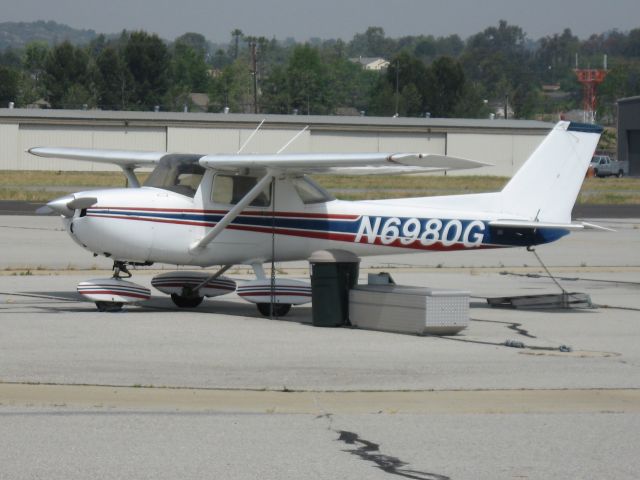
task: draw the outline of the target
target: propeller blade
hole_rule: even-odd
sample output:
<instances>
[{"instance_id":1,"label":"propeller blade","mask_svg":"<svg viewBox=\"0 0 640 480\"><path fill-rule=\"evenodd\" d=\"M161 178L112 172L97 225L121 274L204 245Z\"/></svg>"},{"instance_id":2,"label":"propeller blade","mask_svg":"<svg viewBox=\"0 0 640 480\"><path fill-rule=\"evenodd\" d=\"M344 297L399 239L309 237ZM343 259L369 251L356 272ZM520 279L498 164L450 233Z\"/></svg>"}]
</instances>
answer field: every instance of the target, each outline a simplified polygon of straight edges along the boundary
<instances>
[{"instance_id":1,"label":"propeller blade","mask_svg":"<svg viewBox=\"0 0 640 480\"><path fill-rule=\"evenodd\" d=\"M48 206L49 205L45 205L40 207L34 212L38 215L46 215L54 212L55 211Z\"/></svg>"},{"instance_id":2,"label":"propeller blade","mask_svg":"<svg viewBox=\"0 0 640 480\"><path fill-rule=\"evenodd\" d=\"M74 214L74 210L68 208L68 204L72 202L76 198L72 195L67 195L51 201L45 204L55 212L66 217L72 217Z\"/></svg>"}]
</instances>

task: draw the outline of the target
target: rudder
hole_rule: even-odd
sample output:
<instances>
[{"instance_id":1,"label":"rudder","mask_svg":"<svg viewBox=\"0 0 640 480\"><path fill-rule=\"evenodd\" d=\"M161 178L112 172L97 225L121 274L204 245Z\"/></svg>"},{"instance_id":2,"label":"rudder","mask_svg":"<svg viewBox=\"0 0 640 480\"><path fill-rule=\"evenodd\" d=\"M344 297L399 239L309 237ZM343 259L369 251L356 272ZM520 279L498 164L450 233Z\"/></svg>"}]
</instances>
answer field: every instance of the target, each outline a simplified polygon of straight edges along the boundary
<instances>
[{"instance_id":1,"label":"rudder","mask_svg":"<svg viewBox=\"0 0 640 480\"><path fill-rule=\"evenodd\" d=\"M502 213L523 217L532 221L563 223L571 223L571 213L585 176L588 167L602 132L602 127L595 125L561 121L552 130L500 193L500 200Z\"/></svg>"}]
</instances>

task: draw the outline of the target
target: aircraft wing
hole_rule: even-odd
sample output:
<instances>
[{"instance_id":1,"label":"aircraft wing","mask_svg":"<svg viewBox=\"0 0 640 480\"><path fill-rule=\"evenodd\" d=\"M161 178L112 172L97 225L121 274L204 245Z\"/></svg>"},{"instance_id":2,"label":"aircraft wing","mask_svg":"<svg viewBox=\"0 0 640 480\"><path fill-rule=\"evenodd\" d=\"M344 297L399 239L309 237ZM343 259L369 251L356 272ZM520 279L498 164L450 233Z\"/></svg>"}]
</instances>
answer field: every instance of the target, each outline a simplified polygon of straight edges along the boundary
<instances>
[{"instance_id":1,"label":"aircraft wing","mask_svg":"<svg viewBox=\"0 0 640 480\"><path fill-rule=\"evenodd\" d=\"M37 147L27 150L31 154L42 157L67 159L85 161L89 161L114 164L124 168L134 168L142 166L152 166L158 163L162 157L166 156L167 152L120 151L122 150L94 149L88 149L68 147Z\"/></svg>"},{"instance_id":2,"label":"aircraft wing","mask_svg":"<svg viewBox=\"0 0 640 480\"><path fill-rule=\"evenodd\" d=\"M475 168L490 165L482 162L434 154L412 153L388 153L308 154L250 154L232 155L224 154L204 156L198 161L203 167L214 169L266 168L299 173L307 173L348 174L357 175L413 173Z\"/></svg>"}]
</instances>

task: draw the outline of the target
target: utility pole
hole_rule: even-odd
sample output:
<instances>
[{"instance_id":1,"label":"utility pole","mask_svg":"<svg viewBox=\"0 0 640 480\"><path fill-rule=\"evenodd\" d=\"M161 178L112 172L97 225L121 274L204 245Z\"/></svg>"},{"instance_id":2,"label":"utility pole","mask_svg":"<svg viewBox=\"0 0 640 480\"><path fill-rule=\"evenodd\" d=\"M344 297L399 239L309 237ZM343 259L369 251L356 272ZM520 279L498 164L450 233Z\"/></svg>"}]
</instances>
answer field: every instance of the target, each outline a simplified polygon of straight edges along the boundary
<instances>
[{"instance_id":1,"label":"utility pole","mask_svg":"<svg viewBox=\"0 0 640 480\"><path fill-rule=\"evenodd\" d=\"M399 71L400 69L399 60L397 60L396 67L396 82L395 103L395 117L399 117Z\"/></svg>"},{"instance_id":2,"label":"utility pole","mask_svg":"<svg viewBox=\"0 0 640 480\"><path fill-rule=\"evenodd\" d=\"M509 95L508 94L505 95L504 114L504 119L507 120L508 118L509 97Z\"/></svg>"},{"instance_id":3,"label":"utility pole","mask_svg":"<svg viewBox=\"0 0 640 480\"><path fill-rule=\"evenodd\" d=\"M257 74L257 43L255 38L252 38L250 42L250 46L252 66L253 83L254 109L255 114L259 113L258 102Z\"/></svg>"}]
</instances>

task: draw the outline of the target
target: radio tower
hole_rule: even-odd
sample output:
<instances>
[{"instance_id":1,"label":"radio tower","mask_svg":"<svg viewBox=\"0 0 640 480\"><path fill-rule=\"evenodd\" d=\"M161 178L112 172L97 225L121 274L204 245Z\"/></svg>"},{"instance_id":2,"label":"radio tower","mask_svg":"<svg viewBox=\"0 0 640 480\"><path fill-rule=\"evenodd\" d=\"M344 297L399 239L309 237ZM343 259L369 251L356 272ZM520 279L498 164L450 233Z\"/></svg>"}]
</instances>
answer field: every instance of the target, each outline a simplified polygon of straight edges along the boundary
<instances>
[{"instance_id":1,"label":"radio tower","mask_svg":"<svg viewBox=\"0 0 640 480\"><path fill-rule=\"evenodd\" d=\"M608 72L607 67L607 56L604 54L604 62L603 69L578 69L578 57L576 53L576 67L574 70L578 80L583 85L583 99L584 123L595 123L597 101L596 92L597 86L603 82Z\"/></svg>"}]
</instances>

